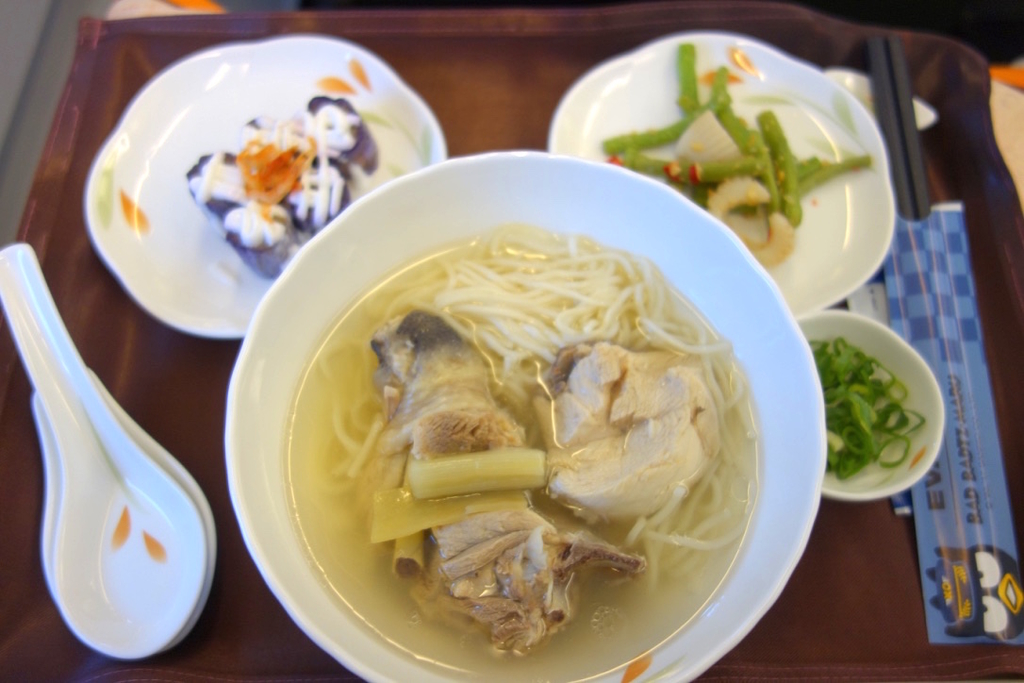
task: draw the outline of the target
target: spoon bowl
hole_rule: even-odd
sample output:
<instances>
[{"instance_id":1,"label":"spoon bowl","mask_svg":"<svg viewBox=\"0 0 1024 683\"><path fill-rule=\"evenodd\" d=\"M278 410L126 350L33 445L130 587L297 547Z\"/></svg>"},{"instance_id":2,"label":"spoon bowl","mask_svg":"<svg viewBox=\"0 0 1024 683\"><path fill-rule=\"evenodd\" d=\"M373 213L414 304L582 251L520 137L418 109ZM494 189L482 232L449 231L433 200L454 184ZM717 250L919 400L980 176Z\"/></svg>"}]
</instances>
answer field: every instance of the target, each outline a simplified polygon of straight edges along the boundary
<instances>
[{"instance_id":1,"label":"spoon bowl","mask_svg":"<svg viewBox=\"0 0 1024 683\"><path fill-rule=\"evenodd\" d=\"M182 627L177 637L168 643L163 649L170 649L186 636L199 618L209 593L215 568L216 550L216 529L209 503L196 482L180 463L134 421L112 397L97 377L90 371L94 385L118 421L156 463L160 465L185 488L196 504L206 528L207 550L206 579L199 599L190 618ZM40 441L46 476L46 506L43 512L43 528L41 536L41 552L44 575L51 594L56 594L54 553L56 512L59 507L60 493L62 483L58 451L51 421L37 393L32 396L32 409Z\"/></svg>"},{"instance_id":2,"label":"spoon bowl","mask_svg":"<svg viewBox=\"0 0 1024 683\"><path fill-rule=\"evenodd\" d=\"M49 455L43 454L47 477L43 548L48 586L66 624L82 642L109 657L138 660L174 645L194 623L208 593L212 540L200 506L179 480L158 463L126 431L96 387L60 319L32 248L23 243L0 250L0 297L16 343L39 400L35 415L46 415Z\"/></svg>"}]
</instances>

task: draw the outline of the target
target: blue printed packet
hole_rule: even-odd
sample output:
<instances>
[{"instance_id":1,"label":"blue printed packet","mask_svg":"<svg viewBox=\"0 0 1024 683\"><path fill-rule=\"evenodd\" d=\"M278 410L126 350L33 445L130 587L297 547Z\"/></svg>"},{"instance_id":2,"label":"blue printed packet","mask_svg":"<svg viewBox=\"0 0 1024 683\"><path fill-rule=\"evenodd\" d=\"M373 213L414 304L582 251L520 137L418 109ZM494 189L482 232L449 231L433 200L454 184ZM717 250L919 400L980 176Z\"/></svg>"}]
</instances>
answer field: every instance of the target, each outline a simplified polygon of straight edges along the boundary
<instances>
[{"instance_id":1,"label":"blue printed packet","mask_svg":"<svg viewBox=\"0 0 1024 683\"><path fill-rule=\"evenodd\" d=\"M985 643L1024 644L1024 597L1009 498L976 299L962 204L938 204L926 219L911 222L898 217L892 248L884 266L890 326L926 359L944 392L946 427L940 455L923 480L911 488L920 569L929 641L934 644Z\"/></svg>"}]
</instances>

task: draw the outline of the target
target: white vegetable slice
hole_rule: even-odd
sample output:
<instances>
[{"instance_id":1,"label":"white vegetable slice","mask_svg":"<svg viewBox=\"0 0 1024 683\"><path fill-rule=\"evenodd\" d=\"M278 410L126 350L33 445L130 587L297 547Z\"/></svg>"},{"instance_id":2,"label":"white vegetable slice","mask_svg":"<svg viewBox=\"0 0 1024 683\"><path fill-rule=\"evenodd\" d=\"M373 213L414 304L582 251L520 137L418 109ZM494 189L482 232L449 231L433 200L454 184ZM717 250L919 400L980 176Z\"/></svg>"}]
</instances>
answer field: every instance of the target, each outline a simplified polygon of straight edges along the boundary
<instances>
[{"instance_id":1,"label":"white vegetable slice","mask_svg":"<svg viewBox=\"0 0 1024 683\"><path fill-rule=\"evenodd\" d=\"M675 152L678 159L682 162L696 162L727 161L737 159L742 156L742 152L711 111L705 111L696 118L686 129L677 142Z\"/></svg>"},{"instance_id":2,"label":"white vegetable slice","mask_svg":"<svg viewBox=\"0 0 1024 683\"><path fill-rule=\"evenodd\" d=\"M755 206L766 203L771 199L768 190L759 182L750 176L737 176L725 180L709 193L708 204L708 209L711 214L722 220L731 209L742 205Z\"/></svg>"},{"instance_id":3,"label":"white vegetable slice","mask_svg":"<svg viewBox=\"0 0 1024 683\"><path fill-rule=\"evenodd\" d=\"M759 243L747 240L741 236L741 238L758 261L767 268L779 265L791 255L795 246L795 230L786 218L781 212L773 212L768 218L768 240Z\"/></svg>"},{"instance_id":4,"label":"white vegetable slice","mask_svg":"<svg viewBox=\"0 0 1024 683\"><path fill-rule=\"evenodd\" d=\"M769 236L768 218L765 206L758 206L754 211L734 212L728 212L721 219L744 243L753 244L767 243Z\"/></svg>"}]
</instances>

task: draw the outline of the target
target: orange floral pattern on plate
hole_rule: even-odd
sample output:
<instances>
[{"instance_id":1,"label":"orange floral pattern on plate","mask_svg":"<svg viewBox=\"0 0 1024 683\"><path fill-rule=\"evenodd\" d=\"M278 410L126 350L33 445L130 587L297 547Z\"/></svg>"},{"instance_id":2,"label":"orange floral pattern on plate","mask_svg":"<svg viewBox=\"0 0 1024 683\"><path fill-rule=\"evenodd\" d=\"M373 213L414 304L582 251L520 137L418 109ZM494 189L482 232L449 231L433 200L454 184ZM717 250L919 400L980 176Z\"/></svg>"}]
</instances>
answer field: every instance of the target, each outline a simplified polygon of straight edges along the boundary
<instances>
[{"instance_id":1,"label":"orange floral pattern on plate","mask_svg":"<svg viewBox=\"0 0 1024 683\"><path fill-rule=\"evenodd\" d=\"M762 74L754 65L747 54L739 47L731 46L728 51L730 59L737 67L756 78L763 78Z\"/></svg>"},{"instance_id":2,"label":"orange floral pattern on plate","mask_svg":"<svg viewBox=\"0 0 1024 683\"><path fill-rule=\"evenodd\" d=\"M148 218L135 201L134 201L126 194L124 190L120 190L120 201L122 212L130 228L138 235L143 235L149 232L150 226Z\"/></svg>"},{"instance_id":3,"label":"orange floral pattern on plate","mask_svg":"<svg viewBox=\"0 0 1024 683\"><path fill-rule=\"evenodd\" d=\"M317 87L327 92L344 95L352 95L357 94L357 89L346 79L336 75L321 77L317 82ZM372 91L372 87L366 70L358 59L352 58L349 61L349 71L351 75L360 86L367 91Z\"/></svg>"},{"instance_id":4,"label":"orange floral pattern on plate","mask_svg":"<svg viewBox=\"0 0 1024 683\"><path fill-rule=\"evenodd\" d=\"M634 681L646 671L650 666L652 662L652 657L649 653L641 656L631 662L627 667L623 675L622 683L630 683Z\"/></svg>"},{"instance_id":5,"label":"orange floral pattern on plate","mask_svg":"<svg viewBox=\"0 0 1024 683\"><path fill-rule=\"evenodd\" d=\"M364 68L359 60L354 58L350 60L349 67L350 72L355 79L368 91L372 90L368 77Z\"/></svg>"},{"instance_id":6,"label":"orange floral pattern on plate","mask_svg":"<svg viewBox=\"0 0 1024 683\"><path fill-rule=\"evenodd\" d=\"M318 88L325 91L338 94L355 94L356 90L345 80L336 76L329 76L319 79L317 83Z\"/></svg>"}]
</instances>

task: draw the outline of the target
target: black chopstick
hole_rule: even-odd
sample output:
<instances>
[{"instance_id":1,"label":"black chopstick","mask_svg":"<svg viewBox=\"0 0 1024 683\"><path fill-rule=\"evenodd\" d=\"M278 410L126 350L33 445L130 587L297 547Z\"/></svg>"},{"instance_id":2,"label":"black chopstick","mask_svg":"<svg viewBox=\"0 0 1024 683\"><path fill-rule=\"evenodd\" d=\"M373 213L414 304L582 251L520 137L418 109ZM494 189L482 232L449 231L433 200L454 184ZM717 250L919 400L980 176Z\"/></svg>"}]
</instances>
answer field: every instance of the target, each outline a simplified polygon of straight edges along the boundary
<instances>
[{"instance_id":1,"label":"black chopstick","mask_svg":"<svg viewBox=\"0 0 1024 683\"><path fill-rule=\"evenodd\" d=\"M901 41L896 35L870 37L867 42L867 53L875 110L889 153L892 178L899 214L909 220L921 220L930 214L930 203L927 187L927 177L916 122L909 74Z\"/></svg>"}]
</instances>

